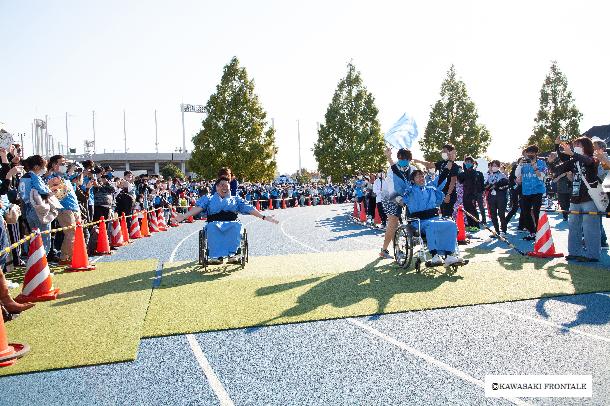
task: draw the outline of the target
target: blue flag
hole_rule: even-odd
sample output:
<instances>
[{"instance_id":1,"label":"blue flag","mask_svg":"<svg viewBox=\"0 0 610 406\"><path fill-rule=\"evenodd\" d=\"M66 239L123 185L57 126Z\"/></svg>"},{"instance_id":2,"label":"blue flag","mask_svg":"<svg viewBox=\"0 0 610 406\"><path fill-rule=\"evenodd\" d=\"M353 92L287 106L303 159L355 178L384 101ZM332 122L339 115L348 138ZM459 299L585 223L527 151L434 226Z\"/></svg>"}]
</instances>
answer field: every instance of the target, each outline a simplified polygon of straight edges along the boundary
<instances>
[{"instance_id":1,"label":"blue flag","mask_svg":"<svg viewBox=\"0 0 610 406\"><path fill-rule=\"evenodd\" d=\"M411 149L413 142L418 136L418 132L417 125L414 119L405 113L401 117L386 133L383 139L394 148L407 148Z\"/></svg>"}]
</instances>

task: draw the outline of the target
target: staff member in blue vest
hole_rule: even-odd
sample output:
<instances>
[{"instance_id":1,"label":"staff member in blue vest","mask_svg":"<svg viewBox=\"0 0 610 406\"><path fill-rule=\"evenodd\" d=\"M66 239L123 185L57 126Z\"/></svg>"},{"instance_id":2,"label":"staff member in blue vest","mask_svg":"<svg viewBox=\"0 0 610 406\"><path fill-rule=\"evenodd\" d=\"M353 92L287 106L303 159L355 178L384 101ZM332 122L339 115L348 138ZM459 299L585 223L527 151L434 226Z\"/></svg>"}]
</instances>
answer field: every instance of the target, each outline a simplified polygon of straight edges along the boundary
<instances>
[{"instance_id":1,"label":"staff member in blue vest","mask_svg":"<svg viewBox=\"0 0 610 406\"><path fill-rule=\"evenodd\" d=\"M545 162L537 157L540 149L535 145L531 145L523 150L523 158L515 173L517 180L522 186L522 194L523 208L522 215L525 216L525 226L529 233L524 239L532 241L535 240L539 215L542 203L542 197L546 190L545 181L545 177L547 170Z\"/></svg>"}]
</instances>

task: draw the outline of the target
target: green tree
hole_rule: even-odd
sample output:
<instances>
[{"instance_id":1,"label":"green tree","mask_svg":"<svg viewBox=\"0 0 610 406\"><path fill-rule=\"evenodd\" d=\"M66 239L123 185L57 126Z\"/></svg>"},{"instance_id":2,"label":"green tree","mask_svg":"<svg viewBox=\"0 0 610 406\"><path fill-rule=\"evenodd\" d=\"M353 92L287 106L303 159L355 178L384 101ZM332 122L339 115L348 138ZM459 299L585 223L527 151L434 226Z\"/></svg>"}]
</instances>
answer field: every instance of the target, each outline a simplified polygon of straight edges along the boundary
<instances>
[{"instance_id":1,"label":"green tree","mask_svg":"<svg viewBox=\"0 0 610 406\"><path fill-rule=\"evenodd\" d=\"M580 135L579 125L582 115L576 107L571 91L568 90L568 85L566 76L560 70L555 60L551 65L549 74L546 76L540 92L540 107L535 120L535 124L532 135L528 139L528 145L535 144L539 146L541 150L551 150L554 146L554 140L560 135L566 135L571 139Z\"/></svg>"},{"instance_id":2,"label":"green tree","mask_svg":"<svg viewBox=\"0 0 610 406\"><path fill-rule=\"evenodd\" d=\"M261 105L258 97L254 92L254 81L249 79L245 68L240 67L238 58L234 57L224 68L223 74L215 93L211 95L205 107L206 118L202 121L203 129L193 137L194 148L189 164L189 169L206 179L215 178L220 167L230 167L237 178L251 181L270 181L276 172L276 162L274 158L277 149L275 145L275 130L267 125L266 114Z\"/></svg>"},{"instance_id":3,"label":"green tree","mask_svg":"<svg viewBox=\"0 0 610 406\"><path fill-rule=\"evenodd\" d=\"M178 167L171 163L167 164L161 168L160 173L163 177L165 179L175 178L184 179L185 175Z\"/></svg>"},{"instance_id":4,"label":"green tree","mask_svg":"<svg viewBox=\"0 0 610 406\"><path fill-rule=\"evenodd\" d=\"M344 175L353 176L357 171L374 172L383 166L386 160L384 154L384 142L377 117L378 111L372 95L363 84L360 74L352 63L349 63L346 77L340 80L325 115L325 121L318 130L318 139L314 146L314 152L320 173L326 176L331 175L334 180L342 179Z\"/></svg>"},{"instance_id":5,"label":"green tree","mask_svg":"<svg viewBox=\"0 0 610 406\"><path fill-rule=\"evenodd\" d=\"M474 157L480 157L487 149L491 141L490 133L484 125L478 123L478 113L475 105L468 95L465 83L456 77L455 67L451 65L446 78L442 83L440 93L440 98L432 107L423 138L419 142L426 160L435 161L440 159L440 151L445 144L450 143L455 146L459 157L470 155Z\"/></svg>"}]
</instances>

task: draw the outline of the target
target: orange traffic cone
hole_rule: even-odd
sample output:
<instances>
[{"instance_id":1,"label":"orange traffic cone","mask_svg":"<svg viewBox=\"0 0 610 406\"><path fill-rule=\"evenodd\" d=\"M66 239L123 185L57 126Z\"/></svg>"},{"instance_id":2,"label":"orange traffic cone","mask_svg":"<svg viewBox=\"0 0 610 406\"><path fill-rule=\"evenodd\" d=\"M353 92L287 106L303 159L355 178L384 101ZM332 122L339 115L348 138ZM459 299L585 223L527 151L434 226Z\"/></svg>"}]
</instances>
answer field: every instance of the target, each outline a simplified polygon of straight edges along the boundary
<instances>
[{"instance_id":1,"label":"orange traffic cone","mask_svg":"<svg viewBox=\"0 0 610 406\"><path fill-rule=\"evenodd\" d=\"M284 209L286 209L286 203L284 198L282 198L281 204L281 208Z\"/></svg>"},{"instance_id":2,"label":"orange traffic cone","mask_svg":"<svg viewBox=\"0 0 610 406\"><path fill-rule=\"evenodd\" d=\"M308 197L307 200L307 206L311 206L312 204L311 197Z\"/></svg>"},{"instance_id":3,"label":"orange traffic cone","mask_svg":"<svg viewBox=\"0 0 610 406\"><path fill-rule=\"evenodd\" d=\"M156 213L154 209L148 213L149 215L149 229L150 233L159 232L159 228L158 227Z\"/></svg>"},{"instance_id":4,"label":"orange traffic cone","mask_svg":"<svg viewBox=\"0 0 610 406\"><path fill-rule=\"evenodd\" d=\"M138 215L133 215L132 220L130 227L130 231L129 238L132 239L137 239L142 238L142 236L140 230Z\"/></svg>"},{"instance_id":5,"label":"orange traffic cone","mask_svg":"<svg viewBox=\"0 0 610 406\"><path fill-rule=\"evenodd\" d=\"M194 221L194 219L192 215L188 217L186 221L189 223L193 223ZM193 205L190 205L188 210L190 211L193 207Z\"/></svg>"},{"instance_id":6,"label":"orange traffic cone","mask_svg":"<svg viewBox=\"0 0 610 406\"><path fill-rule=\"evenodd\" d=\"M261 211L260 202L260 200L256 200L255 205L255 207L257 211Z\"/></svg>"},{"instance_id":7,"label":"orange traffic cone","mask_svg":"<svg viewBox=\"0 0 610 406\"><path fill-rule=\"evenodd\" d=\"M354 201L353 216L354 219L358 219L359 215L358 214L358 206L356 201Z\"/></svg>"},{"instance_id":8,"label":"orange traffic cone","mask_svg":"<svg viewBox=\"0 0 610 406\"><path fill-rule=\"evenodd\" d=\"M89 259L86 248L83 230L81 223L79 222L76 227L74 239L73 255L72 258L71 266L65 269L65 272L73 272L94 270L96 266L94 266L89 263Z\"/></svg>"},{"instance_id":9,"label":"orange traffic cone","mask_svg":"<svg viewBox=\"0 0 610 406\"><path fill-rule=\"evenodd\" d=\"M333 204L336 204L337 203L336 196L333 196L332 201Z\"/></svg>"},{"instance_id":10,"label":"orange traffic cone","mask_svg":"<svg viewBox=\"0 0 610 406\"><path fill-rule=\"evenodd\" d=\"M539 218L534 249L534 251L526 253L529 256L540 258L555 258L565 256L561 253L556 253L548 218L545 212L541 212Z\"/></svg>"},{"instance_id":11,"label":"orange traffic cone","mask_svg":"<svg viewBox=\"0 0 610 406\"><path fill-rule=\"evenodd\" d=\"M167 227L165 223L164 217L163 208L159 208L157 214L157 224L160 232L161 231L166 231L168 230Z\"/></svg>"},{"instance_id":12,"label":"orange traffic cone","mask_svg":"<svg viewBox=\"0 0 610 406\"><path fill-rule=\"evenodd\" d=\"M30 349L29 345L25 344L17 343L9 343L4 322L3 317L0 317L0 367L5 367L13 365L17 360L17 359L22 357L28 353Z\"/></svg>"},{"instance_id":13,"label":"orange traffic cone","mask_svg":"<svg viewBox=\"0 0 610 406\"><path fill-rule=\"evenodd\" d=\"M173 227L177 227L178 226L177 219L177 214L174 207L172 205L171 210L171 215L170 219L169 226Z\"/></svg>"},{"instance_id":14,"label":"orange traffic cone","mask_svg":"<svg viewBox=\"0 0 610 406\"><path fill-rule=\"evenodd\" d=\"M359 221L363 223L366 223L366 219L367 220L365 208L364 201L361 202L360 210Z\"/></svg>"},{"instance_id":15,"label":"orange traffic cone","mask_svg":"<svg viewBox=\"0 0 610 406\"><path fill-rule=\"evenodd\" d=\"M271 198L269 200L269 210L273 210L273 202Z\"/></svg>"},{"instance_id":16,"label":"orange traffic cone","mask_svg":"<svg viewBox=\"0 0 610 406\"><path fill-rule=\"evenodd\" d=\"M100 222L98 225L98 237L96 249L96 255L111 255L111 251L107 233L105 221L104 216L100 216Z\"/></svg>"},{"instance_id":17,"label":"orange traffic cone","mask_svg":"<svg viewBox=\"0 0 610 406\"><path fill-rule=\"evenodd\" d=\"M123 239L123 240L126 246L130 241L129 240L129 234L126 220L125 213L122 213L120 220L120 226Z\"/></svg>"},{"instance_id":18,"label":"orange traffic cone","mask_svg":"<svg viewBox=\"0 0 610 406\"><path fill-rule=\"evenodd\" d=\"M141 236L144 237L149 237L151 236L148 224L147 212L145 210L141 212L142 216Z\"/></svg>"},{"instance_id":19,"label":"orange traffic cone","mask_svg":"<svg viewBox=\"0 0 610 406\"><path fill-rule=\"evenodd\" d=\"M374 224L378 225L381 224L382 221L380 216L378 207L376 205L375 209Z\"/></svg>"},{"instance_id":20,"label":"orange traffic cone","mask_svg":"<svg viewBox=\"0 0 610 406\"><path fill-rule=\"evenodd\" d=\"M111 230L112 234L111 238L112 240L111 247L117 248L125 245L125 242L123 240L121 229L119 221L115 218L112 222L112 225Z\"/></svg>"},{"instance_id":21,"label":"orange traffic cone","mask_svg":"<svg viewBox=\"0 0 610 406\"><path fill-rule=\"evenodd\" d=\"M463 245L468 243L468 241L466 237L465 225L463 207L461 204L458 208L458 211L456 221L457 228L458 230L457 241L459 245Z\"/></svg>"},{"instance_id":22,"label":"orange traffic cone","mask_svg":"<svg viewBox=\"0 0 610 406\"><path fill-rule=\"evenodd\" d=\"M26 273L24 279L22 293L13 300L19 303L34 302L55 300L60 290L53 287L50 270L47 261L41 235L36 228L37 236L30 242L29 254L26 266Z\"/></svg>"}]
</instances>

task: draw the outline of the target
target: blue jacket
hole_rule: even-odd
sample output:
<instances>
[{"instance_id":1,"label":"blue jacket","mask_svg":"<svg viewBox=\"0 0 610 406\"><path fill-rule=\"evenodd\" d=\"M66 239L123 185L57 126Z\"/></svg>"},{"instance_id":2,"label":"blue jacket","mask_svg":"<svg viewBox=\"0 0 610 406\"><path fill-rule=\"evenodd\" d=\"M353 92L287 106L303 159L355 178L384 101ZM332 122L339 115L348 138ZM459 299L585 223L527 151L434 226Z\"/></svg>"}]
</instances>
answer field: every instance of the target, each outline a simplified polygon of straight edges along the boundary
<instances>
[{"instance_id":1,"label":"blue jacket","mask_svg":"<svg viewBox=\"0 0 610 406\"><path fill-rule=\"evenodd\" d=\"M78 200L75 193L72 183L66 179L62 174L58 174L54 173L49 176L48 179L52 179L56 177L61 177L63 182L66 186L67 191L67 195L60 202L64 208L59 211L69 210L75 212L79 212L80 210Z\"/></svg>"},{"instance_id":2,"label":"blue jacket","mask_svg":"<svg viewBox=\"0 0 610 406\"><path fill-rule=\"evenodd\" d=\"M30 194L33 187L42 196L40 197L45 197L51 194L51 191L39 176L30 170L29 172L22 176L19 182L19 194L24 203L29 204L30 202Z\"/></svg>"},{"instance_id":3,"label":"blue jacket","mask_svg":"<svg viewBox=\"0 0 610 406\"><path fill-rule=\"evenodd\" d=\"M539 179L536 175L532 165L530 164L521 164L522 190L522 195L527 196L537 194L544 194L546 190L544 179ZM547 167L543 160L538 159L536 163L539 173L546 173Z\"/></svg>"}]
</instances>

